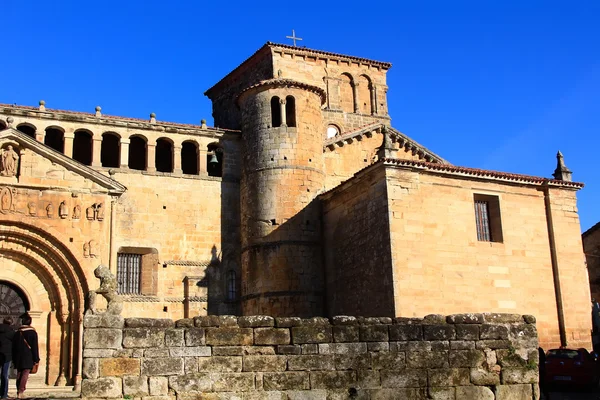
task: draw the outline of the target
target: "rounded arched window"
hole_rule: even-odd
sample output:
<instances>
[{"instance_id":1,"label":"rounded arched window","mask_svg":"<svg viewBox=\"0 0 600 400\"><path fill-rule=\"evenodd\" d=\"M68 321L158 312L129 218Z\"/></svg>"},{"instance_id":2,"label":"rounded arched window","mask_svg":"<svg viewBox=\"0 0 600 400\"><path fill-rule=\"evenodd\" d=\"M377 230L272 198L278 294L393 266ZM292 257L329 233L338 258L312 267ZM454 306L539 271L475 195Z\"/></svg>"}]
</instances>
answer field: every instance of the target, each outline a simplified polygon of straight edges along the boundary
<instances>
[{"instance_id":1,"label":"rounded arched window","mask_svg":"<svg viewBox=\"0 0 600 400\"><path fill-rule=\"evenodd\" d=\"M327 128L327 139L329 139L339 135L340 133L340 131L338 127L334 125L329 125Z\"/></svg>"}]
</instances>

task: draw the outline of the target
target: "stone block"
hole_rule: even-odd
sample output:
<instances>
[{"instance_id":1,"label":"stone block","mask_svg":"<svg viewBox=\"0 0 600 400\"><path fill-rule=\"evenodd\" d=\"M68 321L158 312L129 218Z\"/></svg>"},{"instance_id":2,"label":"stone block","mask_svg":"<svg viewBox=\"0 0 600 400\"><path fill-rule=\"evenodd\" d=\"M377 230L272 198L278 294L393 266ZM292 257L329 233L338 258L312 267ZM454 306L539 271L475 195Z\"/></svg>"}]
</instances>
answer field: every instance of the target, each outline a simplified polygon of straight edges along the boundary
<instances>
[{"instance_id":1,"label":"stone block","mask_svg":"<svg viewBox=\"0 0 600 400\"><path fill-rule=\"evenodd\" d=\"M113 358L139 358L143 357L143 355L144 349L118 349L114 350L110 350L113 352ZM134 350L138 350L142 354L138 355L134 355Z\"/></svg>"},{"instance_id":2,"label":"stone block","mask_svg":"<svg viewBox=\"0 0 600 400\"><path fill-rule=\"evenodd\" d=\"M99 373L101 377L113 376L136 375L140 375L140 359L130 358L113 358L109 359L100 359L99 364Z\"/></svg>"},{"instance_id":3,"label":"stone block","mask_svg":"<svg viewBox=\"0 0 600 400\"><path fill-rule=\"evenodd\" d=\"M502 384L528 384L538 383L539 377L537 368L502 368L501 373L501 380Z\"/></svg>"},{"instance_id":4,"label":"stone block","mask_svg":"<svg viewBox=\"0 0 600 400\"><path fill-rule=\"evenodd\" d=\"M483 313L484 322L489 323L499 324L508 323L519 323L523 321L523 317L519 314L497 313Z\"/></svg>"},{"instance_id":5,"label":"stone block","mask_svg":"<svg viewBox=\"0 0 600 400\"><path fill-rule=\"evenodd\" d=\"M178 328L185 328L194 327L194 319L192 318L185 318L183 319L178 320L175 322L175 326Z\"/></svg>"},{"instance_id":6,"label":"stone block","mask_svg":"<svg viewBox=\"0 0 600 400\"><path fill-rule=\"evenodd\" d=\"M292 328L292 344L315 343L327 343L332 342L332 330L330 326L301 326Z\"/></svg>"},{"instance_id":7,"label":"stone block","mask_svg":"<svg viewBox=\"0 0 600 400\"><path fill-rule=\"evenodd\" d=\"M125 318L125 328L165 328L174 327L175 325L174 321L170 319L165 319L143 318Z\"/></svg>"},{"instance_id":8,"label":"stone block","mask_svg":"<svg viewBox=\"0 0 600 400\"><path fill-rule=\"evenodd\" d=\"M238 322L238 317L233 315L221 315L217 316L219 326L222 327L239 327Z\"/></svg>"},{"instance_id":9,"label":"stone block","mask_svg":"<svg viewBox=\"0 0 600 400\"><path fill-rule=\"evenodd\" d=\"M456 400L495 400L494 393L490 389L486 387L476 386L460 386L456 388Z\"/></svg>"},{"instance_id":10,"label":"stone block","mask_svg":"<svg viewBox=\"0 0 600 400\"><path fill-rule=\"evenodd\" d=\"M524 359L516 352L512 349L498 349L496 352L498 364L504 367L525 367L528 361Z\"/></svg>"},{"instance_id":11,"label":"stone block","mask_svg":"<svg viewBox=\"0 0 600 400\"><path fill-rule=\"evenodd\" d=\"M508 339L508 330L507 326L497 325L484 324L480 326L480 339L489 340L489 339L498 340L504 340Z\"/></svg>"},{"instance_id":12,"label":"stone block","mask_svg":"<svg viewBox=\"0 0 600 400\"><path fill-rule=\"evenodd\" d=\"M208 392L212 390L213 380L210 373L195 373L193 374L187 374L183 375L179 374L168 378L169 382L169 387L175 391L179 395L180 393L199 392Z\"/></svg>"},{"instance_id":13,"label":"stone block","mask_svg":"<svg viewBox=\"0 0 600 400\"><path fill-rule=\"evenodd\" d=\"M103 377L105 378L91 379L84 379L81 384L81 396L84 398L123 398L122 387L122 382L121 378L113 377Z\"/></svg>"},{"instance_id":14,"label":"stone block","mask_svg":"<svg viewBox=\"0 0 600 400\"><path fill-rule=\"evenodd\" d=\"M456 335L454 325L444 324L446 325L427 325L423 326L423 336L424 340L434 341L455 339Z\"/></svg>"},{"instance_id":15,"label":"stone block","mask_svg":"<svg viewBox=\"0 0 600 400\"><path fill-rule=\"evenodd\" d=\"M125 396L138 397L146 396L149 394L148 381L148 377L144 376L123 376L123 393Z\"/></svg>"},{"instance_id":16,"label":"stone block","mask_svg":"<svg viewBox=\"0 0 600 400\"><path fill-rule=\"evenodd\" d=\"M183 373L183 358L159 358L157 359L144 359L142 363L142 374L150 376L163 375L163 376L174 375L179 375Z\"/></svg>"},{"instance_id":17,"label":"stone block","mask_svg":"<svg viewBox=\"0 0 600 400\"><path fill-rule=\"evenodd\" d=\"M150 358L163 357L168 357L170 356L169 349L165 348L150 348L144 350L144 357Z\"/></svg>"},{"instance_id":18,"label":"stone block","mask_svg":"<svg viewBox=\"0 0 600 400\"><path fill-rule=\"evenodd\" d=\"M446 317L446 322L450 324L480 324L484 322L483 314L479 313L466 313L462 314L456 314L450 315Z\"/></svg>"},{"instance_id":19,"label":"stone block","mask_svg":"<svg viewBox=\"0 0 600 400\"><path fill-rule=\"evenodd\" d=\"M310 372L310 381L311 389L337 389L348 388L356 385L356 371L316 371L314 372Z\"/></svg>"},{"instance_id":20,"label":"stone block","mask_svg":"<svg viewBox=\"0 0 600 400\"><path fill-rule=\"evenodd\" d=\"M478 367L482 365L486 358L483 351L479 350L451 350L449 354L449 362L451 367L464 368L474 367Z\"/></svg>"},{"instance_id":21,"label":"stone block","mask_svg":"<svg viewBox=\"0 0 600 400\"><path fill-rule=\"evenodd\" d=\"M380 375L380 371L376 370L366 369L360 369L356 371L357 373L357 385L358 387L370 389L375 388L380 388L381 386Z\"/></svg>"},{"instance_id":22,"label":"stone block","mask_svg":"<svg viewBox=\"0 0 600 400\"><path fill-rule=\"evenodd\" d=\"M313 354L319 354L319 345L317 344L302 344L301 347L302 350L302 354L310 355Z\"/></svg>"},{"instance_id":23,"label":"stone block","mask_svg":"<svg viewBox=\"0 0 600 400\"><path fill-rule=\"evenodd\" d=\"M371 342L367 343L367 350L370 352L389 352L390 350L390 346L389 342Z\"/></svg>"},{"instance_id":24,"label":"stone block","mask_svg":"<svg viewBox=\"0 0 600 400\"><path fill-rule=\"evenodd\" d=\"M285 371L287 366L287 356L269 355L255 355L253 356L247 356L243 357L243 372L272 372Z\"/></svg>"},{"instance_id":25,"label":"stone block","mask_svg":"<svg viewBox=\"0 0 600 400\"><path fill-rule=\"evenodd\" d=\"M428 385L436 387L470 385L470 370L467 368L442 368L440 369L430 369L427 371L428 377Z\"/></svg>"},{"instance_id":26,"label":"stone block","mask_svg":"<svg viewBox=\"0 0 600 400\"><path fill-rule=\"evenodd\" d=\"M298 356L288 356L288 370L293 371L308 371L331 370L335 370L335 365L333 356L329 355L302 355Z\"/></svg>"},{"instance_id":27,"label":"stone block","mask_svg":"<svg viewBox=\"0 0 600 400\"><path fill-rule=\"evenodd\" d=\"M309 372L280 372L278 373L265 373L263 376L263 389L267 391L278 390L306 390L310 389Z\"/></svg>"},{"instance_id":28,"label":"stone block","mask_svg":"<svg viewBox=\"0 0 600 400\"><path fill-rule=\"evenodd\" d=\"M327 390L291 390L284 393L288 396L286 400L327 400Z\"/></svg>"},{"instance_id":29,"label":"stone block","mask_svg":"<svg viewBox=\"0 0 600 400\"><path fill-rule=\"evenodd\" d=\"M149 394L153 396L162 396L168 394L168 377L163 377L154 376L149 378Z\"/></svg>"},{"instance_id":30,"label":"stone block","mask_svg":"<svg viewBox=\"0 0 600 400\"><path fill-rule=\"evenodd\" d=\"M287 355L300 355L302 350L300 345L280 345L278 346L277 347L276 354Z\"/></svg>"},{"instance_id":31,"label":"stone block","mask_svg":"<svg viewBox=\"0 0 600 400\"><path fill-rule=\"evenodd\" d=\"M405 369L399 370L385 369L380 371L381 381L381 386L385 388L414 387L427 387L427 371L424 369Z\"/></svg>"},{"instance_id":32,"label":"stone block","mask_svg":"<svg viewBox=\"0 0 600 400\"><path fill-rule=\"evenodd\" d=\"M217 315L209 315L207 316L202 316L194 317L194 325L197 327L218 327L219 325L219 320Z\"/></svg>"},{"instance_id":33,"label":"stone block","mask_svg":"<svg viewBox=\"0 0 600 400\"><path fill-rule=\"evenodd\" d=\"M536 322L536 317L532 315L524 315L523 318L524 322L530 324L535 324Z\"/></svg>"},{"instance_id":34,"label":"stone block","mask_svg":"<svg viewBox=\"0 0 600 400\"><path fill-rule=\"evenodd\" d=\"M273 317L260 315L256 315L254 316L243 316L238 318L238 325L243 328L269 327L273 327L275 325L275 321Z\"/></svg>"},{"instance_id":35,"label":"stone block","mask_svg":"<svg viewBox=\"0 0 600 400\"><path fill-rule=\"evenodd\" d=\"M185 357L183 358L184 364L184 374L200 372L199 371L199 367L198 367L200 359L204 360L206 359L210 359L210 357L201 357L203 358L195 357Z\"/></svg>"},{"instance_id":36,"label":"stone block","mask_svg":"<svg viewBox=\"0 0 600 400\"><path fill-rule=\"evenodd\" d=\"M274 346L242 346L243 354L244 355L274 355L276 354Z\"/></svg>"},{"instance_id":37,"label":"stone block","mask_svg":"<svg viewBox=\"0 0 600 400\"><path fill-rule=\"evenodd\" d=\"M389 340L388 325L368 325L366 326L360 326L360 341L365 342L380 342Z\"/></svg>"},{"instance_id":38,"label":"stone block","mask_svg":"<svg viewBox=\"0 0 600 400\"><path fill-rule=\"evenodd\" d=\"M448 351L409 351L406 356L407 362L407 366L410 368L449 368L448 357Z\"/></svg>"},{"instance_id":39,"label":"stone block","mask_svg":"<svg viewBox=\"0 0 600 400\"><path fill-rule=\"evenodd\" d=\"M350 355L367 353L367 344L362 342L358 343L334 343L318 344L319 354L348 354Z\"/></svg>"},{"instance_id":40,"label":"stone block","mask_svg":"<svg viewBox=\"0 0 600 400\"><path fill-rule=\"evenodd\" d=\"M238 356L215 356L211 357L199 358L197 359L198 369L199 372L242 372L242 357Z\"/></svg>"},{"instance_id":41,"label":"stone block","mask_svg":"<svg viewBox=\"0 0 600 400\"><path fill-rule=\"evenodd\" d=\"M441 325L446 323L446 316L438 314L429 314L431 315L427 315L423 318L422 323L424 325Z\"/></svg>"},{"instance_id":42,"label":"stone block","mask_svg":"<svg viewBox=\"0 0 600 400\"><path fill-rule=\"evenodd\" d=\"M87 348L83 350L83 358L109 358L114 356L116 350L112 349L103 349L91 348Z\"/></svg>"},{"instance_id":43,"label":"stone block","mask_svg":"<svg viewBox=\"0 0 600 400\"><path fill-rule=\"evenodd\" d=\"M98 328L96 329L84 329L84 334L83 347L86 349L117 349L121 348L123 336L121 329Z\"/></svg>"},{"instance_id":44,"label":"stone block","mask_svg":"<svg viewBox=\"0 0 600 400\"><path fill-rule=\"evenodd\" d=\"M165 330L165 345L168 347L179 347L184 346L184 329L178 328L170 328Z\"/></svg>"},{"instance_id":45,"label":"stone block","mask_svg":"<svg viewBox=\"0 0 600 400\"><path fill-rule=\"evenodd\" d=\"M197 346L195 347L186 347L170 348L169 351L171 357L209 357L212 355L210 346Z\"/></svg>"},{"instance_id":46,"label":"stone block","mask_svg":"<svg viewBox=\"0 0 600 400\"><path fill-rule=\"evenodd\" d=\"M343 326L333 326L333 337L335 342L358 342L360 337L359 335L360 329L358 326L347 326L341 325Z\"/></svg>"},{"instance_id":47,"label":"stone block","mask_svg":"<svg viewBox=\"0 0 600 400\"><path fill-rule=\"evenodd\" d=\"M371 359L366 355L345 355L336 354L334 357L335 370L350 370L367 369L371 367Z\"/></svg>"},{"instance_id":48,"label":"stone block","mask_svg":"<svg viewBox=\"0 0 600 400\"><path fill-rule=\"evenodd\" d=\"M378 389L370 391L370 400L402 400L406 399L415 400L426 400L426 389L422 388L396 388L392 389Z\"/></svg>"},{"instance_id":49,"label":"stone block","mask_svg":"<svg viewBox=\"0 0 600 400\"><path fill-rule=\"evenodd\" d=\"M224 327L222 328L206 328L206 344L214 346L248 345L252 345L254 340L253 335L253 329L249 328Z\"/></svg>"},{"instance_id":50,"label":"stone block","mask_svg":"<svg viewBox=\"0 0 600 400\"><path fill-rule=\"evenodd\" d=\"M165 331L163 329L153 328L127 328L123 330L123 347L128 348L139 348L160 347L164 346Z\"/></svg>"},{"instance_id":51,"label":"stone block","mask_svg":"<svg viewBox=\"0 0 600 400\"><path fill-rule=\"evenodd\" d=\"M472 368L470 371L470 375L471 383L475 385L482 386L491 386L500 384L500 373L495 371L489 371L485 369L479 368Z\"/></svg>"},{"instance_id":52,"label":"stone block","mask_svg":"<svg viewBox=\"0 0 600 400\"><path fill-rule=\"evenodd\" d=\"M206 344L205 337L205 329L201 328L189 328L185 330L185 346L201 346Z\"/></svg>"},{"instance_id":53,"label":"stone block","mask_svg":"<svg viewBox=\"0 0 600 400\"><path fill-rule=\"evenodd\" d=\"M124 326L124 318L119 315L101 313L99 314L86 314L84 317L84 328L88 329L93 328L105 328L122 329Z\"/></svg>"},{"instance_id":54,"label":"stone block","mask_svg":"<svg viewBox=\"0 0 600 400\"><path fill-rule=\"evenodd\" d=\"M213 391L218 392L225 392L229 391L236 392L244 392L256 389L255 388L255 377L254 373L247 373L243 372L241 373L218 373L214 374Z\"/></svg>"},{"instance_id":55,"label":"stone block","mask_svg":"<svg viewBox=\"0 0 600 400\"><path fill-rule=\"evenodd\" d=\"M333 325L358 325L358 321L356 317L350 316L333 316L331 320Z\"/></svg>"},{"instance_id":56,"label":"stone block","mask_svg":"<svg viewBox=\"0 0 600 400\"><path fill-rule=\"evenodd\" d=\"M479 332L480 326L478 325L458 324L460 325L455 325L456 335L456 340L479 340Z\"/></svg>"},{"instance_id":57,"label":"stone block","mask_svg":"<svg viewBox=\"0 0 600 400\"><path fill-rule=\"evenodd\" d=\"M405 352L408 348L408 343L410 342L389 342L390 352L396 353L399 352Z\"/></svg>"},{"instance_id":58,"label":"stone block","mask_svg":"<svg viewBox=\"0 0 600 400\"><path fill-rule=\"evenodd\" d=\"M255 345L286 345L290 343L290 330L286 328L254 328L254 341Z\"/></svg>"},{"instance_id":59,"label":"stone block","mask_svg":"<svg viewBox=\"0 0 600 400\"><path fill-rule=\"evenodd\" d=\"M423 331L421 325L392 325L388 327L389 333L389 337L390 341L415 341L423 339Z\"/></svg>"},{"instance_id":60,"label":"stone block","mask_svg":"<svg viewBox=\"0 0 600 400\"><path fill-rule=\"evenodd\" d=\"M450 349L453 350L460 350L475 349L475 341L455 340L457 341L450 341Z\"/></svg>"},{"instance_id":61,"label":"stone block","mask_svg":"<svg viewBox=\"0 0 600 400\"><path fill-rule=\"evenodd\" d=\"M414 341L410 341L412 342L407 342L407 351L444 351L450 349L449 341L424 341L420 342Z\"/></svg>"},{"instance_id":62,"label":"stone block","mask_svg":"<svg viewBox=\"0 0 600 400\"><path fill-rule=\"evenodd\" d=\"M509 340L480 340L482 341L478 341L474 344L476 345L476 349L489 349L493 350L500 349L507 349L513 346Z\"/></svg>"},{"instance_id":63,"label":"stone block","mask_svg":"<svg viewBox=\"0 0 600 400\"><path fill-rule=\"evenodd\" d=\"M523 384L519 385L507 385L497 386L495 389L496 396L496 400L502 400L525 399L531 399L533 395L532 388L531 384Z\"/></svg>"},{"instance_id":64,"label":"stone block","mask_svg":"<svg viewBox=\"0 0 600 400\"><path fill-rule=\"evenodd\" d=\"M538 347L538 338L536 326L532 324L519 324L517 325L511 325L509 332L509 338L513 343L514 347L520 347L525 348L534 349Z\"/></svg>"},{"instance_id":65,"label":"stone block","mask_svg":"<svg viewBox=\"0 0 600 400\"><path fill-rule=\"evenodd\" d=\"M302 322L302 319L297 317L277 317L279 318L275 318L275 326L281 328L287 328L301 326Z\"/></svg>"},{"instance_id":66,"label":"stone block","mask_svg":"<svg viewBox=\"0 0 600 400\"><path fill-rule=\"evenodd\" d=\"M82 364L82 375L84 379L97 379L99 375L99 359L95 358L84 358Z\"/></svg>"},{"instance_id":67,"label":"stone block","mask_svg":"<svg viewBox=\"0 0 600 400\"><path fill-rule=\"evenodd\" d=\"M313 318L308 318L302 319L301 324L301 326L329 326L330 322L328 318L322 317L311 317Z\"/></svg>"},{"instance_id":68,"label":"stone block","mask_svg":"<svg viewBox=\"0 0 600 400\"><path fill-rule=\"evenodd\" d=\"M435 400L455 400L455 387L429 387L428 392L429 396L428 399Z\"/></svg>"},{"instance_id":69,"label":"stone block","mask_svg":"<svg viewBox=\"0 0 600 400\"><path fill-rule=\"evenodd\" d=\"M377 370L387 369L398 370L405 368L406 364L406 358L405 353L393 353L372 353L370 358L371 358L372 369Z\"/></svg>"},{"instance_id":70,"label":"stone block","mask_svg":"<svg viewBox=\"0 0 600 400\"><path fill-rule=\"evenodd\" d=\"M212 355L215 356L241 356L245 354L243 346L213 346L212 349Z\"/></svg>"}]
</instances>

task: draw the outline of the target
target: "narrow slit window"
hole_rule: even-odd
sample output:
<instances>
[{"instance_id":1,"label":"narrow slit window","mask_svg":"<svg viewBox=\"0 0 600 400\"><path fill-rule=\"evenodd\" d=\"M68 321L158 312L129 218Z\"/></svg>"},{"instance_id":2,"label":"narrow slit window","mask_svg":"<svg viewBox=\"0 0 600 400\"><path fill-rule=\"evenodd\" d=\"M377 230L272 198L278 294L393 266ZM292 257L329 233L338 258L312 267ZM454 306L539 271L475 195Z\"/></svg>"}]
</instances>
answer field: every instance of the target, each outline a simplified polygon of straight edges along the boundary
<instances>
[{"instance_id":1,"label":"narrow slit window","mask_svg":"<svg viewBox=\"0 0 600 400\"><path fill-rule=\"evenodd\" d=\"M286 99L285 109L286 113L286 123L288 127L296 127L296 117L295 102L295 98L292 96L287 96Z\"/></svg>"},{"instance_id":2,"label":"narrow slit window","mask_svg":"<svg viewBox=\"0 0 600 400\"><path fill-rule=\"evenodd\" d=\"M271 116L272 120L271 125L273 127L280 127L281 125L281 110L280 101L279 97L275 96L271 99Z\"/></svg>"},{"instance_id":3,"label":"narrow slit window","mask_svg":"<svg viewBox=\"0 0 600 400\"><path fill-rule=\"evenodd\" d=\"M227 300L229 301L233 301L237 300L237 288L236 275L235 271L228 271L227 278Z\"/></svg>"}]
</instances>

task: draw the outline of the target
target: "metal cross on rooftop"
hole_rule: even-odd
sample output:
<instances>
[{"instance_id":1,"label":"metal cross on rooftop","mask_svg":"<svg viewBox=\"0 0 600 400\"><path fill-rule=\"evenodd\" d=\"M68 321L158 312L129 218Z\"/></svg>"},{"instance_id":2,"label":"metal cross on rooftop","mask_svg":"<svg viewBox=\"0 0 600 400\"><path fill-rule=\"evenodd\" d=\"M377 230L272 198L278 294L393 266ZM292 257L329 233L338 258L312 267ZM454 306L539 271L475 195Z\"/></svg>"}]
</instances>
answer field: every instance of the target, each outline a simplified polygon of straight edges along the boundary
<instances>
[{"instance_id":1,"label":"metal cross on rooftop","mask_svg":"<svg viewBox=\"0 0 600 400\"><path fill-rule=\"evenodd\" d=\"M292 30L292 36L287 36L285 37L293 40L293 46L296 47L296 40L302 40L304 39L295 36L295 30Z\"/></svg>"}]
</instances>

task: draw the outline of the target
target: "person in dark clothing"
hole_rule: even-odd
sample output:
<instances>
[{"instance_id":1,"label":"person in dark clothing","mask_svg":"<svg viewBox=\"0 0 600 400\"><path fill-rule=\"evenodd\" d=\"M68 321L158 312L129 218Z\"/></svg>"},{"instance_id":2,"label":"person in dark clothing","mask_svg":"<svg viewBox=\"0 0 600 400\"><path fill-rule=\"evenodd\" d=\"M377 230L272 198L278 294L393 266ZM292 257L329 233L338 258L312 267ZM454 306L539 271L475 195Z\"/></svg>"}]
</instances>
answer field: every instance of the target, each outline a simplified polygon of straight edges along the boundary
<instances>
[{"instance_id":1,"label":"person in dark clothing","mask_svg":"<svg viewBox=\"0 0 600 400\"><path fill-rule=\"evenodd\" d=\"M0 326L0 366L1 370L0 383L0 399L8 399L9 372L9 369L12 358L12 343L14 335L14 331L11 326L12 322L12 318L4 318L2 323Z\"/></svg>"},{"instance_id":2,"label":"person in dark clothing","mask_svg":"<svg viewBox=\"0 0 600 400\"><path fill-rule=\"evenodd\" d=\"M21 316L22 326L18 329L13 338L13 362L14 366L17 370L17 398L23 398L28 378L31 371L39 362L38 337L37 333L31 325L32 320L30 315L26 313Z\"/></svg>"}]
</instances>

